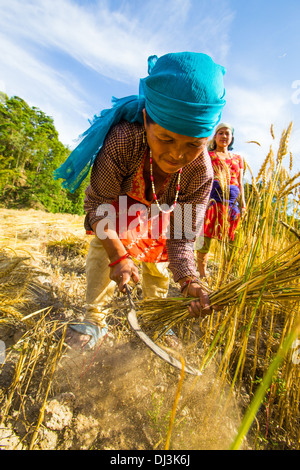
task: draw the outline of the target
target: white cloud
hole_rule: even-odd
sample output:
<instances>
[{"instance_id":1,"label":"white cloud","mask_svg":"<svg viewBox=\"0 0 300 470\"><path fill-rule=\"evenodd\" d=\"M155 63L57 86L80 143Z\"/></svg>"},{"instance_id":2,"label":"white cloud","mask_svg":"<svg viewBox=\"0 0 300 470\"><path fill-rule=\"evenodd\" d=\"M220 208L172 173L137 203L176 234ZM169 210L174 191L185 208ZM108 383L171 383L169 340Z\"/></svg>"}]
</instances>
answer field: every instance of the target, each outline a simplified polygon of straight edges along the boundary
<instances>
[{"instance_id":1,"label":"white cloud","mask_svg":"<svg viewBox=\"0 0 300 470\"><path fill-rule=\"evenodd\" d=\"M138 24L117 12L110 12L102 1L98 3L98 7L90 8L86 5L81 6L69 0L30 0L25 3L18 0L7 0L0 22L2 31L6 31L6 35L19 39L23 43L25 48L28 43L32 53L36 53L30 44L63 52L72 57L82 64L91 68L107 77L115 77L119 76L120 80L127 80L140 74L142 63L145 74L145 65L141 60L149 47L142 30Z\"/></svg>"},{"instance_id":2,"label":"white cloud","mask_svg":"<svg viewBox=\"0 0 300 470\"><path fill-rule=\"evenodd\" d=\"M23 98L31 106L35 106L39 108L48 115L54 118L55 124L61 139L65 144L71 144L71 135L74 140L74 137L84 130L84 121L86 121L86 114L87 106L83 99L79 98L85 93L82 90L79 92L77 84L63 76L59 72L39 61L20 46L12 42L0 34L0 63L5 71L5 81L0 81L0 90L6 92L9 96L13 95L17 95ZM71 122L69 116L76 116L75 121Z\"/></svg>"},{"instance_id":3,"label":"white cloud","mask_svg":"<svg viewBox=\"0 0 300 470\"><path fill-rule=\"evenodd\" d=\"M71 0L1 0L0 29L0 79L8 95L18 94L30 104L36 106L52 117L64 143L72 145L72 140L87 127L87 114L90 118L102 108L101 99L108 104L111 96L105 97L99 90L97 102L93 101L93 91L87 79L92 70L99 75L99 89L104 84L107 91L110 79L118 80L127 86L134 84L134 90L138 90L138 79L147 75L147 59L148 55L184 50L196 50L209 53L220 63L225 61L230 46L228 36L233 16L227 8L227 0L209 3L205 0L161 0L141 2L137 0L125 0L121 2L100 0L93 2L79 2Z\"/></svg>"},{"instance_id":4,"label":"white cloud","mask_svg":"<svg viewBox=\"0 0 300 470\"><path fill-rule=\"evenodd\" d=\"M0 21L1 30L11 37L47 48L52 48L62 51L86 66L92 68L104 76L125 81L138 78L147 74L145 58L154 53L159 55L173 48L180 50L192 43L198 44L200 49L215 49L215 54L223 58L229 49L227 35L232 17L228 12L221 20L216 20L214 8L209 11L205 2L185 0L165 0L150 2L123 2L120 10L112 10L113 2L99 1L93 4L85 3L80 5L71 0L29 0L25 2L18 0L2 0L4 6ZM201 4L206 5L206 16ZM221 11L222 1L217 9Z\"/></svg>"},{"instance_id":5,"label":"white cloud","mask_svg":"<svg viewBox=\"0 0 300 470\"><path fill-rule=\"evenodd\" d=\"M35 59L32 55L28 54L23 48L7 39L0 34L0 48L1 60L5 64L6 72L11 72L10 80L28 80L32 83L33 87L37 84L43 84L43 93L46 94L49 100L57 99L59 100L63 98L65 102L79 108L82 104L77 98L75 93L69 90L67 86L68 85L64 78L56 71Z\"/></svg>"},{"instance_id":6,"label":"white cloud","mask_svg":"<svg viewBox=\"0 0 300 470\"><path fill-rule=\"evenodd\" d=\"M255 175L257 173L267 154L271 144L275 152L277 151L280 138L284 129L286 129L292 120L289 92L280 88L272 87L251 89L240 85L234 85L227 89L226 119L230 121L235 128L235 150L243 154L250 165ZM297 153L299 150L299 144L296 138L297 132L295 128L290 140L290 150ZM275 141L273 140L270 130L272 124L275 136ZM246 143L250 141L255 141L260 143L260 147L254 144ZM296 160L299 166L299 157L295 156Z\"/></svg>"},{"instance_id":7,"label":"white cloud","mask_svg":"<svg viewBox=\"0 0 300 470\"><path fill-rule=\"evenodd\" d=\"M4 81L2 80L0 80L0 91L4 92L5 94L6 92L6 85Z\"/></svg>"}]
</instances>

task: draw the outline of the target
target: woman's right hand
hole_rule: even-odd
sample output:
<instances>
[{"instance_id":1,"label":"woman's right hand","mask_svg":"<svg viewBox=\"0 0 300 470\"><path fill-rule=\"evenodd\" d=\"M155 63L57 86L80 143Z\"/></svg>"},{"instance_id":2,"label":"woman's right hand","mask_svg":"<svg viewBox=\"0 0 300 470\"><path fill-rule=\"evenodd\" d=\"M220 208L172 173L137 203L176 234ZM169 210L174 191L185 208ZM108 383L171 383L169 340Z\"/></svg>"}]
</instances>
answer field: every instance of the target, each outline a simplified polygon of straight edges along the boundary
<instances>
[{"instance_id":1,"label":"woman's right hand","mask_svg":"<svg viewBox=\"0 0 300 470\"><path fill-rule=\"evenodd\" d=\"M134 262L130 258L126 258L110 268L110 279L116 282L120 291L124 293L125 284L129 283L131 279L136 283L140 282L139 281L139 276L138 269Z\"/></svg>"},{"instance_id":2,"label":"woman's right hand","mask_svg":"<svg viewBox=\"0 0 300 470\"><path fill-rule=\"evenodd\" d=\"M123 292L125 291L125 284L129 283L131 279L136 283L140 282L139 281L139 275L137 267L131 258L125 258L110 267L110 279L116 282L120 291ZM113 230L107 227L102 228L107 236L103 238L103 233L98 233L97 230L98 221L92 227L93 231L100 239L109 258L110 262L116 262L120 258L124 256L125 249L115 230Z\"/></svg>"}]
</instances>

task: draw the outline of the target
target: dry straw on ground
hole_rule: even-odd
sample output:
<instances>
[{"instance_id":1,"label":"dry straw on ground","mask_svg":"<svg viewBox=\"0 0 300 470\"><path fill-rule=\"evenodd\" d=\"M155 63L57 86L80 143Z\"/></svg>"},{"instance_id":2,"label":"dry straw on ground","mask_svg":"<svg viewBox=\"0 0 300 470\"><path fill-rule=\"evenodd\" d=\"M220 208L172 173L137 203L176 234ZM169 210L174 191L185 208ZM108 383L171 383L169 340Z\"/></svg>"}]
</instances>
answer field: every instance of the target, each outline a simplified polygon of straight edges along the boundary
<instances>
[{"instance_id":1,"label":"dry straw on ground","mask_svg":"<svg viewBox=\"0 0 300 470\"><path fill-rule=\"evenodd\" d=\"M83 313L85 284L84 263L89 241L85 235L81 217L29 211L1 210L2 223L0 229L0 337L8 347L5 361L0 372L0 447L3 429L14 435L14 448L37 449L136 449L239 448L248 432L247 446L252 449L299 449L300 435L299 418L300 368L292 339L300 336L298 319L300 314L299 289L299 172L293 173L293 161L287 147L292 129L291 125L282 133L276 153L274 129L272 125L272 146L257 178L251 177L251 166L247 165L251 180L246 184L247 214L238 228L234 246L230 247L225 238L222 242L213 242L209 263L210 277L206 285L212 302L223 308L200 320L187 319L187 305L191 300L180 297L178 287L172 282L168 299L142 300L138 286L135 293L144 327L158 333L171 326L180 337L183 347L181 354L184 361L190 361L204 373L200 378L178 377L178 372L143 348L131 332L126 322L127 299L115 295L108 318L112 338L89 356L74 356L64 349L63 338L66 324ZM53 425L55 405L67 414ZM238 432L239 412L247 418ZM63 401L70 393L75 395L75 404Z\"/></svg>"}]
</instances>

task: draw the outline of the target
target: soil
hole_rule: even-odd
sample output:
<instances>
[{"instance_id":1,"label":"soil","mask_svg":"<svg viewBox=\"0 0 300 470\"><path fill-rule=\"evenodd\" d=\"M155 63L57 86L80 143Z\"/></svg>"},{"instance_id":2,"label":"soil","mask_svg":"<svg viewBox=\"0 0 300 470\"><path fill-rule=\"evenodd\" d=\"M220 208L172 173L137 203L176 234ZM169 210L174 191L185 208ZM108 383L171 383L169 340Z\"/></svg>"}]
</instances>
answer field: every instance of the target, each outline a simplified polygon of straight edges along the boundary
<instances>
[{"instance_id":1,"label":"soil","mask_svg":"<svg viewBox=\"0 0 300 470\"><path fill-rule=\"evenodd\" d=\"M50 450L157 450L165 448L168 432L171 431L170 450L220 450L229 448L240 422L240 405L234 397L226 394L216 378L216 370L213 362L199 378L185 373L180 393L180 371L165 362L150 351L133 333L126 321L127 300L116 293L112 302L108 336L92 351L83 353L65 348L53 377L42 420L34 441L33 449ZM56 217L37 211L15 211L1 210L4 222L2 226L6 237L5 251L12 246L16 256L24 256L24 251L30 254L30 260L24 263L39 270L35 278L34 288L30 289L30 301L20 307L22 314L51 306L50 320L66 321L71 318L81 318L84 311L85 278L84 273L86 251L88 240L83 233L80 218L63 216ZM9 414L0 427L0 447L7 450L28 449L40 415L41 403L37 398L36 390L30 389L21 412L12 406ZM18 321L3 323L0 329L0 340L4 342L8 352L13 351L0 371L0 405L3 411L9 393L18 357L18 345L26 331ZM182 346L181 355L185 361L198 366L202 353L199 338L199 325L192 321L180 335ZM62 239L71 234L76 242L61 244ZM179 397L174 419L170 419L175 400ZM41 368L35 379L36 389L43 373ZM178 290L176 285L172 282L170 294L174 295ZM141 295L138 288L136 295Z\"/></svg>"}]
</instances>

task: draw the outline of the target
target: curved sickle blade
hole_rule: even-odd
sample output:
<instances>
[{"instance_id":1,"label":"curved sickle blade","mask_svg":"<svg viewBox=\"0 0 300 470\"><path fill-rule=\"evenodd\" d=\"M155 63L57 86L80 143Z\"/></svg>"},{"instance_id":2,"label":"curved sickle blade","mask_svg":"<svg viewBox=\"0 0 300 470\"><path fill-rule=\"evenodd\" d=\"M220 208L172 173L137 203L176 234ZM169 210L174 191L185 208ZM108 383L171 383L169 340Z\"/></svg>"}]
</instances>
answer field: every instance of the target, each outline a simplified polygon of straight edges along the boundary
<instances>
[{"instance_id":1,"label":"curved sickle blade","mask_svg":"<svg viewBox=\"0 0 300 470\"><path fill-rule=\"evenodd\" d=\"M181 362L171 356L165 351L156 344L142 331L140 327L137 319L135 307L133 302L131 296L129 289L126 284L125 287L128 297L131 309L130 310L127 318L129 323L131 327L137 335L154 353L167 362L171 365L181 370L182 366ZM190 374L199 376L201 373L195 369L191 367L186 365L183 370Z\"/></svg>"}]
</instances>

